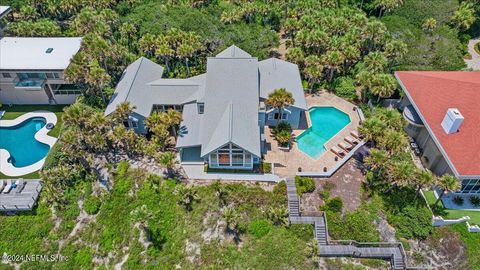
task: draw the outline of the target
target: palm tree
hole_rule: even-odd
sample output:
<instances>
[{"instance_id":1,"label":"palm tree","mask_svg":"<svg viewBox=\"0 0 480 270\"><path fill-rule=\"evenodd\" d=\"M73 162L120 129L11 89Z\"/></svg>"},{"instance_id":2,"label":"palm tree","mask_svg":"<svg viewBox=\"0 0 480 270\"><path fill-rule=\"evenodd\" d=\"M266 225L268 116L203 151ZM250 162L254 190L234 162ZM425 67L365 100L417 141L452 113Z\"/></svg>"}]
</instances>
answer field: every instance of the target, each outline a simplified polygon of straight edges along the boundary
<instances>
[{"instance_id":1,"label":"palm tree","mask_svg":"<svg viewBox=\"0 0 480 270\"><path fill-rule=\"evenodd\" d=\"M227 229L228 229L238 235L239 229L240 220L241 216L240 215L236 209L232 207L226 207L223 212L222 214L222 218L224 219L227 224Z\"/></svg>"},{"instance_id":2,"label":"palm tree","mask_svg":"<svg viewBox=\"0 0 480 270\"><path fill-rule=\"evenodd\" d=\"M171 128L174 136L176 136L176 129L175 127L179 125L181 123L182 119L182 114L179 112L173 109L169 109L165 112L161 113L160 117L161 115L160 121L167 126Z\"/></svg>"},{"instance_id":3,"label":"palm tree","mask_svg":"<svg viewBox=\"0 0 480 270\"><path fill-rule=\"evenodd\" d=\"M141 37L138 43L139 50L149 57L150 57L154 56L157 48L157 44L156 41L157 37L152 34L148 33L147 33Z\"/></svg>"},{"instance_id":4,"label":"palm tree","mask_svg":"<svg viewBox=\"0 0 480 270\"><path fill-rule=\"evenodd\" d=\"M328 82L331 82L336 71L343 65L345 58L345 56L339 51L328 51L324 56L323 54L322 61L323 63L326 67L328 71Z\"/></svg>"},{"instance_id":5,"label":"palm tree","mask_svg":"<svg viewBox=\"0 0 480 270\"><path fill-rule=\"evenodd\" d=\"M364 59L365 67L365 68L370 71L374 73L382 72L384 71L387 64L387 59L383 53L377 51L369 53Z\"/></svg>"},{"instance_id":6,"label":"palm tree","mask_svg":"<svg viewBox=\"0 0 480 270\"><path fill-rule=\"evenodd\" d=\"M282 117L282 113L283 109L294 104L295 101L291 92L289 92L284 88L278 88L271 92L265 102L266 105L272 108L275 108L278 112L277 126L280 121Z\"/></svg>"},{"instance_id":7,"label":"palm tree","mask_svg":"<svg viewBox=\"0 0 480 270\"><path fill-rule=\"evenodd\" d=\"M407 160L396 160L392 161L391 159L386 162L386 165L379 165L383 167L382 168L386 169L386 172L391 183L400 186L407 186L412 184L412 176L415 171L415 167L411 161Z\"/></svg>"},{"instance_id":8,"label":"palm tree","mask_svg":"<svg viewBox=\"0 0 480 270\"><path fill-rule=\"evenodd\" d=\"M289 61L296 64L300 66L303 62L305 57L304 56L302 49L298 47L293 47L288 49L285 56L287 61Z\"/></svg>"},{"instance_id":9,"label":"palm tree","mask_svg":"<svg viewBox=\"0 0 480 270\"><path fill-rule=\"evenodd\" d=\"M90 87L93 91L97 93L99 92L101 95L103 101L106 105L107 101L106 98L102 89L110 83L110 77L106 71L102 68L100 66L98 60L93 60L89 67L89 72L86 74L85 81Z\"/></svg>"},{"instance_id":10,"label":"palm tree","mask_svg":"<svg viewBox=\"0 0 480 270\"><path fill-rule=\"evenodd\" d=\"M224 188L226 187L220 183L220 180L216 180L218 181L215 181L213 185L212 185L215 192L215 195L218 197L219 201L219 206L221 207L227 204L227 201L229 193L228 189Z\"/></svg>"},{"instance_id":11,"label":"palm tree","mask_svg":"<svg viewBox=\"0 0 480 270\"><path fill-rule=\"evenodd\" d=\"M380 98L384 98L389 97L394 94L394 93L397 88L397 81L393 75L389 74L377 74L373 76L372 81L372 85L370 89L371 92L378 97L377 102L379 102Z\"/></svg>"},{"instance_id":12,"label":"palm tree","mask_svg":"<svg viewBox=\"0 0 480 270\"><path fill-rule=\"evenodd\" d=\"M361 97L363 102L365 102L367 98L367 93L369 88L370 89L372 85L372 79L374 75L373 73L367 70L361 70L356 76L357 85L358 84L361 86L362 90Z\"/></svg>"},{"instance_id":13,"label":"palm tree","mask_svg":"<svg viewBox=\"0 0 480 270\"><path fill-rule=\"evenodd\" d=\"M422 29L426 32L428 33L432 33L433 31L437 26L437 21L433 18L427 18L422 25Z\"/></svg>"},{"instance_id":14,"label":"palm tree","mask_svg":"<svg viewBox=\"0 0 480 270\"><path fill-rule=\"evenodd\" d=\"M399 153L407 144L407 140L405 134L404 136L404 132L391 130L387 130L379 139L379 144L385 148L390 154Z\"/></svg>"},{"instance_id":15,"label":"palm tree","mask_svg":"<svg viewBox=\"0 0 480 270\"><path fill-rule=\"evenodd\" d=\"M448 192L457 190L461 187L459 179L454 176L449 174L445 174L438 179L437 184L442 191L438 197L434 205L437 206L438 202L440 201L444 194Z\"/></svg>"},{"instance_id":16,"label":"palm tree","mask_svg":"<svg viewBox=\"0 0 480 270\"><path fill-rule=\"evenodd\" d=\"M288 209L285 207L270 207L267 211L266 215L269 220L275 225L280 225L284 226L288 225L289 221L288 220Z\"/></svg>"},{"instance_id":17,"label":"palm tree","mask_svg":"<svg viewBox=\"0 0 480 270\"><path fill-rule=\"evenodd\" d=\"M129 115L137 108L128 102L123 102L119 104L118 104L115 110L110 116L112 120L113 124L120 124L127 120Z\"/></svg>"},{"instance_id":18,"label":"palm tree","mask_svg":"<svg viewBox=\"0 0 480 270\"><path fill-rule=\"evenodd\" d=\"M131 217L134 222L138 222L140 224L140 228L143 229L146 235L147 241L151 241L151 234L150 230L148 226L148 222L153 218L153 213L148 209L147 205L141 205L130 212Z\"/></svg>"},{"instance_id":19,"label":"palm tree","mask_svg":"<svg viewBox=\"0 0 480 270\"><path fill-rule=\"evenodd\" d=\"M159 163L163 165L167 168L167 173L169 178L172 178L174 174L173 169L178 163L175 153L173 152L168 151L168 152L161 153L158 158Z\"/></svg>"},{"instance_id":20,"label":"palm tree","mask_svg":"<svg viewBox=\"0 0 480 270\"><path fill-rule=\"evenodd\" d=\"M174 189L174 194L178 196L178 203L184 207L187 211L191 211L193 203L199 200L199 197L197 193L197 190L191 187L184 185L179 185Z\"/></svg>"},{"instance_id":21,"label":"palm tree","mask_svg":"<svg viewBox=\"0 0 480 270\"><path fill-rule=\"evenodd\" d=\"M419 193L420 193L421 189L427 186L433 185L436 181L436 178L431 171L427 169L423 170L417 169L413 175L413 183L416 187L416 193L415 197L416 199Z\"/></svg>"},{"instance_id":22,"label":"palm tree","mask_svg":"<svg viewBox=\"0 0 480 270\"><path fill-rule=\"evenodd\" d=\"M396 62L407 54L408 48L407 50L407 46L404 42L397 40L393 40L388 42L385 44L385 54L390 60L389 70L391 70L393 66Z\"/></svg>"},{"instance_id":23,"label":"palm tree","mask_svg":"<svg viewBox=\"0 0 480 270\"><path fill-rule=\"evenodd\" d=\"M176 52L170 46L166 37L161 36L156 39L156 41L155 48L156 46L155 55L157 57L162 58L165 64L167 69L167 73L170 73L170 69L169 60L174 54Z\"/></svg>"},{"instance_id":24,"label":"palm tree","mask_svg":"<svg viewBox=\"0 0 480 270\"><path fill-rule=\"evenodd\" d=\"M385 13L390 12L394 9L399 7L403 4L403 0L375 0L374 5L376 9L379 9L379 17L382 17Z\"/></svg>"},{"instance_id":25,"label":"palm tree","mask_svg":"<svg viewBox=\"0 0 480 270\"><path fill-rule=\"evenodd\" d=\"M462 2L457 11L454 12L454 14L451 19L453 24L461 31L465 31L469 29L474 22L476 21L475 12L475 11L471 3L466 2Z\"/></svg>"},{"instance_id":26,"label":"palm tree","mask_svg":"<svg viewBox=\"0 0 480 270\"><path fill-rule=\"evenodd\" d=\"M372 148L369 155L365 158L365 164L370 167L370 168L377 176L381 175L383 170L385 167L385 163L388 161L389 157L388 155L385 151L373 148Z\"/></svg>"},{"instance_id":27,"label":"palm tree","mask_svg":"<svg viewBox=\"0 0 480 270\"><path fill-rule=\"evenodd\" d=\"M380 136L383 132L386 127L386 124L378 118L376 117L370 117L365 120L359 128L360 133L364 136L367 141L375 142Z\"/></svg>"},{"instance_id":28,"label":"palm tree","mask_svg":"<svg viewBox=\"0 0 480 270\"><path fill-rule=\"evenodd\" d=\"M319 57L315 55L309 55L305 60L306 68L305 66L304 73L307 78L308 78L309 92L312 93L313 91L314 84L319 81L322 76L323 72L323 64L322 66L320 62L321 62Z\"/></svg>"}]
</instances>

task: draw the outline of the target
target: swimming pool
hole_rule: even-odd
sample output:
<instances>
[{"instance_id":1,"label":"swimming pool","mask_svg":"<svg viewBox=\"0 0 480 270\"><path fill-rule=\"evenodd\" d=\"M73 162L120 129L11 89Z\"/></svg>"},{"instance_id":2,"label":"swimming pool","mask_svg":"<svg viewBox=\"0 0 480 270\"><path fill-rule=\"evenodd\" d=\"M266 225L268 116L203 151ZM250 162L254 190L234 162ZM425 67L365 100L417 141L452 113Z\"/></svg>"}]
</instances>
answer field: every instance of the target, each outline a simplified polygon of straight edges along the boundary
<instances>
[{"instance_id":1,"label":"swimming pool","mask_svg":"<svg viewBox=\"0 0 480 270\"><path fill-rule=\"evenodd\" d=\"M4 149L8 151L10 155L10 163L17 168L31 165L45 158L50 148L50 146L35 139L35 134L47 124L45 118L37 117L33 118L30 118L16 125L7 127L0 127L0 149Z\"/></svg>"},{"instance_id":2,"label":"swimming pool","mask_svg":"<svg viewBox=\"0 0 480 270\"><path fill-rule=\"evenodd\" d=\"M309 128L297 137L297 145L300 150L312 158L317 158L326 151L324 144L333 137L341 130L350 123L350 119L347 114L333 107L311 107L308 112L311 120L311 127Z\"/></svg>"}]
</instances>

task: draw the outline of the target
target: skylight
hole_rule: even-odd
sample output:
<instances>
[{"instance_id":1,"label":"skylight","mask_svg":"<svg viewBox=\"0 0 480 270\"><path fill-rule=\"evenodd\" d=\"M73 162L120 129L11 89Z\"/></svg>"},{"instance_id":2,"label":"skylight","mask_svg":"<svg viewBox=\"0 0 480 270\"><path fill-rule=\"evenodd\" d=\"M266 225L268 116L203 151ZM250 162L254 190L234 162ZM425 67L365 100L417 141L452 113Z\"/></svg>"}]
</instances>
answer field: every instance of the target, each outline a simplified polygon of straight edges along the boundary
<instances>
[{"instance_id":1,"label":"skylight","mask_svg":"<svg viewBox=\"0 0 480 270\"><path fill-rule=\"evenodd\" d=\"M53 48L48 48L46 51L47 54L50 54L53 50Z\"/></svg>"}]
</instances>

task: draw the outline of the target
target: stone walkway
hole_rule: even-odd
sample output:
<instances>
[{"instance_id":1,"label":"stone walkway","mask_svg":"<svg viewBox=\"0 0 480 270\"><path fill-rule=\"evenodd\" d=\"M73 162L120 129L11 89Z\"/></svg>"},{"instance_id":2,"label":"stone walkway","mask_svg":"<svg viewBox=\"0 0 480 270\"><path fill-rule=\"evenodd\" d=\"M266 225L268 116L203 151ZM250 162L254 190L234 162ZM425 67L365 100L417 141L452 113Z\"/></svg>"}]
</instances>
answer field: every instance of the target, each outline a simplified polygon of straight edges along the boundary
<instances>
[{"instance_id":1,"label":"stone walkway","mask_svg":"<svg viewBox=\"0 0 480 270\"><path fill-rule=\"evenodd\" d=\"M469 53L472 57L472 59L464 59L464 60L467 65L467 67L472 69L473 70L480 70L480 55L475 51L474 46L476 43L480 42L480 39L476 38L478 39L471 39L468 44L468 51Z\"/></svg>"}]
</instances>

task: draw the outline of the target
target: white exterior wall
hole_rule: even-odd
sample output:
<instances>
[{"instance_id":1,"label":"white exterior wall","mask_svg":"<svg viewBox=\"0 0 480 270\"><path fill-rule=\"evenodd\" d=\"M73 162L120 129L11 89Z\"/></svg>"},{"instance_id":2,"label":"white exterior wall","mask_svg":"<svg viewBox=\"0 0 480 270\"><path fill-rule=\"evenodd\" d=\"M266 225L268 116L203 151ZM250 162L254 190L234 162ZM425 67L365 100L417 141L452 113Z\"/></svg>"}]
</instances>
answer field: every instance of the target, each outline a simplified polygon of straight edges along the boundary
<instances>
[{"instance_id":1,"label":"white exterior wall","mask_svg":"<svg viewBox=\"0 0 480 270\"><path fill-rule=\"evenodd\" d=\"M12 71L0 70L0 103L5 104L50 104L48 96L44 89L26 89L16 88L15 85L17 81L17 73L57 73L60 78L46 78L45 84L66 84L63 78L63 71L27 71L29 70L21 71ZM54 95L52 90L52 95L53 95L57 104L70 104L74 102L79 95L75 94L65 95ZM9 73L11 77L9 78L4 78L3 73Z\"/></svg>"}]
</instances>

